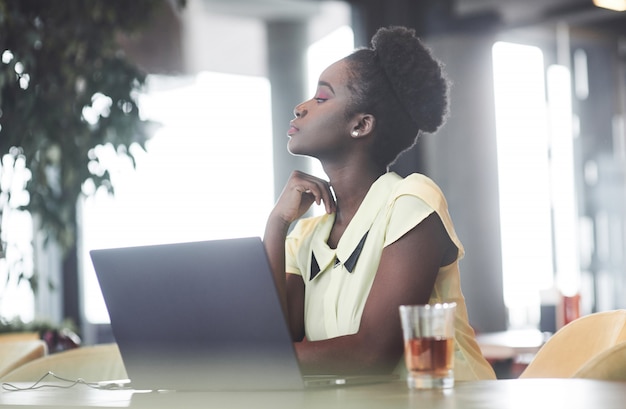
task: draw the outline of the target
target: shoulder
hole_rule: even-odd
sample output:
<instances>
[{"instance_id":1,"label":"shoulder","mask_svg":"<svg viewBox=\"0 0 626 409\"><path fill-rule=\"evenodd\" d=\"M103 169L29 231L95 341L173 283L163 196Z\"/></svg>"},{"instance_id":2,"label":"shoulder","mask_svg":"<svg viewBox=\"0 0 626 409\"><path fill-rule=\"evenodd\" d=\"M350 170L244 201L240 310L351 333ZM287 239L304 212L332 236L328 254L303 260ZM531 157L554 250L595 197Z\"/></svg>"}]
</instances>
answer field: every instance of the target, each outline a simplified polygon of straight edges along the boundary
<instances>
[{"instance_id":1,"label":"shoulder","mask_svg":"<svg viewBox=\"0 0 626 409\"><path fill-rule=\"evenodd\" d=\"M439 186L431 179L425 175L417 173L413 173L400 180L397 184L391 199L394 201L403 196L413 196L420 199L433 209L438 210L447 208L447 205L445 197Z\"/></svg>"},{"instance_id":2,"label":"shoulder","mask_svg":"<svg viewBox=\"0 0 626 409\"><path fill-rule=\"evenodd\" d=\"M464 249L457 235L449 212L447 200L439 186L430 178L422 174L415 173L406 177L398 184L394 194L396 202L402 202L400 198L405 197L412 196L419 199L428 208L432 209L439 217L450 238L459 250L459 258L464 256Z\"/></svg>"},{"instance_id":3,"label":"shoulder","mask_svg":"<svg viewBox=\"0 0 626 409\"><path fill-rule=\"evenodd\" d=\"M405 194L429 194L439 196L444 196L439 186L430 178L423 174L417 173L413 173L401 179L396 186L395 190L398 195Z\"/></svg>"}]
</instances>

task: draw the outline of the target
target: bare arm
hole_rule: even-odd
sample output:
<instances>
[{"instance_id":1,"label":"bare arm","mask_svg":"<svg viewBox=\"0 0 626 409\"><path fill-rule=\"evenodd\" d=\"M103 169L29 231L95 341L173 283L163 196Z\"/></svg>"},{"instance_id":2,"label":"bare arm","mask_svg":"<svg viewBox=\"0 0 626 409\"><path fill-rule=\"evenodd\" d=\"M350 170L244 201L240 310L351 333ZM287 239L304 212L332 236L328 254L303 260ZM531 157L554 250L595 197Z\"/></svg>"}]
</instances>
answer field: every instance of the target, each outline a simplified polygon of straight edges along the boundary
<instances>
[{"instance_id":1,"label":"bare arm","mask_svg":"<svg viewBox=\"0 0 626 409\"><path fill-rule=\"evenodd\" d=\"M268 219L263 240L266 251L284 312L290 326L291 333L294 340L301 340L304 333L304 285L300 277L286 274L285 259L285 242L289 226L305 213L313 203L319 204L323 203L328 213L335 211L335 203L328 183L321 179L295 170L290 177L286 185Z\"/></svg>"},{"instance_id":2,"label":"bare arm","mask_svg":"<svg viewBox=\"0 0 626 409\"><path fill-rule=\"evenodd\" d=\"M433 289L439 267L455 261L457 249L450 239L441 221L436 213L432 214L397 241L384 249L378 270L364 308L359 330L356 334L312 342L301 342L296 344L296 350L300 362L306 373L377 373L391 372L404 352L398 306L402 304L426 304Z\"/></svg>"}]
</instances>

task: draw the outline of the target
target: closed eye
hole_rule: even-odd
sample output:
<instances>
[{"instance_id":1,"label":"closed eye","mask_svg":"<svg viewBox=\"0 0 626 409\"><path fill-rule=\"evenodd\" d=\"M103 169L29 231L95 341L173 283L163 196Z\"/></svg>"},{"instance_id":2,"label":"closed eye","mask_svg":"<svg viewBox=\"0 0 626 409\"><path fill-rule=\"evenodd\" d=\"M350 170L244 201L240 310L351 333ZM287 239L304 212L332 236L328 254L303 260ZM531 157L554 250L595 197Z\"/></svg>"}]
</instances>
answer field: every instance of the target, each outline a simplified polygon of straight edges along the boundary
<instances>
[{"instance_id":1,"label":"closed eye","mask_svg":"<svg viewBox=\"0 0 626 409\"><path fill-rule=\"evenodd\" d=\"M329 95L327 95L327 93L323 91L318 91L315 95L313 99L315 99L316 102L320 103L324 102L329 99Z\"/></svg>"},{"instance_id":2,"label":"closed eye","mask_svg":"<svg viewBox=\"0 0 626 409\"><path fill-rule=\"evenodd\" d=\"M324 102L328 100L332 94L329 95L328 89L327 91L328 86L324 85L320 85L322 86L318 86L318 88L313 99L318 103L320 103Z\"/></svg>"}]
</instances>

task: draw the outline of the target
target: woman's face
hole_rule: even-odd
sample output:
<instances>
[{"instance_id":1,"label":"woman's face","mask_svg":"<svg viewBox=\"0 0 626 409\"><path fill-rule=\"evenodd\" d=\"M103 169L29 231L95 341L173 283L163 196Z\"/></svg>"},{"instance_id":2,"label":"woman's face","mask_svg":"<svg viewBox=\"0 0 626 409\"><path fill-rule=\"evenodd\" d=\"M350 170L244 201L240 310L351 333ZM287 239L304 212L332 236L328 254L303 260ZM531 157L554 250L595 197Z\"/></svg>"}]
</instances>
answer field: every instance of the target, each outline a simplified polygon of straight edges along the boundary
<instances>
[{"instance_id":1,"label":"woman's face","mask_svg":"<svg viewBox=\"0 0 626 409\"><path fill-rule=\"evenodd\" d=\"M317 88L314 97L296 106L294 111L296 118L291 121L288 133L289 137L288 148L291 154L312 156L321 160L341 155L350 140L351 124L345 115L347 106L350 101L351 93L347 86L348 76L348 65L344 60L340 60L327 68L320 76Z\"/></svg>"}]
</instances>

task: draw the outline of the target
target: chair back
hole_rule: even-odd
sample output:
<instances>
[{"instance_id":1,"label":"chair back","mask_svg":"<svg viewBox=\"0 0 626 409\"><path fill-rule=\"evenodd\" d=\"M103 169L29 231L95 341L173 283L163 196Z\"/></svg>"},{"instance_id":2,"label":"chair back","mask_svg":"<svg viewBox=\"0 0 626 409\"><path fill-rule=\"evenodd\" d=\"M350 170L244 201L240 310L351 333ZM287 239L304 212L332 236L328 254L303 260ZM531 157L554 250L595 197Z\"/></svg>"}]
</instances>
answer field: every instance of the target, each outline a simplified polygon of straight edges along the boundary
<instances>
[{"instance_id":1,"label":"chair back","mask_svg":"<svg viewBox=\"0 0 626 409\"><path fill-rule=\"evenodd\" d=\"M9 332L0 334L0 345L5 342L29 341L41 340L41 338L38 332L29 331L27 332Z\"/></svg>"},{"instance_id":2,"label":"chair back","mask_svg":"<svg viewBox=\"0 0 626 409\"><path fill-rule=\"evenodd\" d=\"M31 340L7 341L0 342L0 378L8 373L29 362L45 356L47 352L47 346L45 342L37 339Z\"/></svg>"},{"instance_id":3,"label":"chair back","mask_svg":"<svg viewBox=\"0 0 626 409\"><path fill-rule=\"evenodd\" d=\"M556 332L541 348L525 370L521 373L520 378L566 378L575 376L580 369L595 357L610 349L626 340L626 310L614 310L590 314L574 320Z\"/></svg>"},{"instance_id":4,"label":"chair back","mask_svg":"<svg viewBox=\"0 0 626 409\"><path fill-rule=\"evenodd\" d=\"M596 379L615 381L626 381L626 341L618 344L594 357L579 369L573 376L577 378Z\"/></svg>"},{"instance_id":5,"label":"chair back","mask_svg":"<svg viewBox=\"0 0 626 409\"><path fill-rule=\"evenodd\" d=\"M0 378L0 382L35 382L47 373L52 372L56 375L65 379L75 380L81 378L88 382L95 382L126 379L128 378L117 344L111 343L80 347L45 356L27 363L10 372L5 376Z\"/></svg>"}]
</instances>

